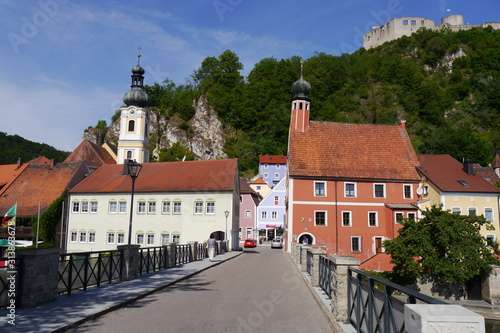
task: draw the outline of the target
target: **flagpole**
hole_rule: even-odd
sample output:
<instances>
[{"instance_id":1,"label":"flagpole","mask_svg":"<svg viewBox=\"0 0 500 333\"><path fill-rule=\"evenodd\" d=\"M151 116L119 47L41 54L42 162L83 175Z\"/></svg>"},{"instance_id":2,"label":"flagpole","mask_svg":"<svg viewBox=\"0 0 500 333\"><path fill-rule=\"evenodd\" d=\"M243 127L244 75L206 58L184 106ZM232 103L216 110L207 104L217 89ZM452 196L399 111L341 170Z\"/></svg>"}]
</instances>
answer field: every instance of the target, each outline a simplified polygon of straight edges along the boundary
<instances>
[{"instance_id":1,"label":"flagpole","mask_svg":"<svg viewBox=\"0 0 500 333\"><path fill-rule=\"evenodd\" d=\"M36 248L38 248L38 238L39 230L40 214L40 202L39 200L38 211L38 219L37 224L36 241Z\"/></svg>"},{"instance_id":2,"label":"flagpole","mask_svg":"<svg viewBox=\"0 0 500 333\"><path fill-rule=\"evenodd\" d=\"M62 209L61 220L60 237L60 247L62 250L63 242L63 232L64 214L64 208L65 200L63 200L62 203Z\"/></svg>"}]
</instances>

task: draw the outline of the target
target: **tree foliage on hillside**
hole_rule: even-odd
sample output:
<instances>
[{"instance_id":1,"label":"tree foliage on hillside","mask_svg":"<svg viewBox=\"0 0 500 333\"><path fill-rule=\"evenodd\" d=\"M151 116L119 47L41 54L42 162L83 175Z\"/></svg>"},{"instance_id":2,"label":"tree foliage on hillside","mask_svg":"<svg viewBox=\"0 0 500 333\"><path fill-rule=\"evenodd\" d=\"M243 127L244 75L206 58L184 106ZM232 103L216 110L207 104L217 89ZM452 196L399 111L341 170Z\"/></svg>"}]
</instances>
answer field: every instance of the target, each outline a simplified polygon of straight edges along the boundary
<instances>
[{"instance_id":1,"label":"tree foliage on hillside","mask_svg":"<svg viewBox=\"0 0 500 333\"><path fill-rule=\"evenodd\" d=\"M500 30L485 28L454 32L444 29L439 31L423 29L410 36L406 36L370 50L361 49L352 54L337 56L319 52L305 61L303 77L311 83L311 120L360 123L395 124L401 119L407 119L407 129L418 154L449 154L460 160L464 158L487 166L500 149ZM199 69L193 71L186 85L177 85L167 79L161 84L146 87L153 108L160 110L167 118L176 115L187 122L194 114L193 101L204 93L227 129L225 150L229 157L239 157L242 171L257 171L258 154L286 154L292 93L291 86L300 76L300 58L296 56L286 59L265 58L256 63L246 78L241 75L243 66L234 52L227 50L217 57L210 56L204 59Z\"/></svg>"},{"instance_id":2,"label":"tree foliage on hillside","mask_svg":"<svg viewBox=\"0 0 500 333\"><path fill-rule=\"evenodd\" d=\"M44 156L50 159L53 159L57 162L63 162L69 154L69 152L64 152L56 149L51 146L27 140L17 135L8 135L4 132L0 132L0 164L15 164L20 157L23 162L27 162L40 156Z\"/></svg>"},{"instance_id":3,"label":"tree foliage on hillside","mask_svg":"<svg viewBox=\"0 0 500 333\"><path fill-rule=\"evenodd\" d=\"M418 279L423 274L431 274L451 283L465 283L479 274L492 270L490 265L500 263L494 256L480 232L482 226L492 226L483 216L461 215L442 210L440 206L434 206L421 212L424 217L418 221L408 219L402 222L403 227L399 231L399 236L392 240L385 241L384 246L387 253L391 254L392 258L391 262L395 264L394 272L411 280Z\"/></svg>"}]
</instances>

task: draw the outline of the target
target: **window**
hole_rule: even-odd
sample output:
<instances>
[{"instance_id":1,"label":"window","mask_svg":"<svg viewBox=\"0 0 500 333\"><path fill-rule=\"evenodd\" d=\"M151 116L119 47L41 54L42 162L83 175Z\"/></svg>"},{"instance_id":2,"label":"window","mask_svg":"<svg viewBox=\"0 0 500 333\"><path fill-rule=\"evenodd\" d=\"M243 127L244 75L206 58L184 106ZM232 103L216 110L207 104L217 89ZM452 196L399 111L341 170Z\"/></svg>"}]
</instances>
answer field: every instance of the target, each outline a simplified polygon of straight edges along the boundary
<instances>
[{"instance_id":1,"label":"window","mask_svg":"<svg viewBox=\"0 0 500 333\"><path fill-rule=\"evenodd\" d=\"M396 218L396 223L401 223L403 221L404 215L403 213L399 212L395 214Z\"/></svg>"},{"instance_id":2,"label":"window","mask_svg":"<svg viewBox=\"0 0 500 333\"><path fill-rule=\"evenodd\" d=\"M279 173L275 173L274 178L279 178L280 177Z\"/></svg>"},{"instance_id":3,"label":"window","mask_svg":"<svg viewBox=\"0 0 500 333\"><path fill-rule=\"evenodd\" d=\"M486 240L487 246L493 247L495 246L494 242L495 244L495 235L493 234L488 234L484 237L486 237Z\"/></svg>"},{"instance_id":4,"label":"window","mask_svg":"<svg viewBox=\"0 0 500 333\"><path fill-rule=\"evenodd\" d=\"M146 202L144 201L138 201L138 214L145 214L146 210Z\"/></svg>"},{"instance_id":5,"label":"window","mask_svg":"<svg viewBox=\"0 0 500 333\"><path fill-rule=\"evenodd\" d=\"M457 180L457 182L458 182L462 185L468 187L472 186L467 182L463 180Z\"/></svg>"},{"instance_id":6,"label":"window","mask_svg":"<svg viewBox=\"0 0 500 333\"><path fill-rule=\"evenodd\" d=\"M493 222L494 218L493 217L493 209L491 208L485 208L484 213L484 217L485 217L487 221Z\"/></svg>"},{"instance_id":7,"label":"window","mask_svg":"<svg viewBox=\"0 0 500 333\"><path fill-rule=\"evenodd\" d=\"M262 219L267 219L267 212L266 211L262 211L261 214Z\"/></svg>"},{"instance_id":8,"label":"window","mask_svg":"<svg viewBox=\"0 0 500 333\"><path fill-rule=\"evenodd\" d=\"M261 190L261 186L259 185L255 187L258 189L256 190Z\"/></svg>"},{"instance_id":9,"label":"window","mask_svg":"<svg viewBox=\"0 0 500 333\"><path fill-rule=\"evenodd\" d=\"M136 234L136 244L142 245L143 243L144 245L144 234L140 233Z\"/></svg>"},{"instance_id":10,"label":"window","mask_svg":"<svg viewBox=\"0 0 500 333\"><path fill-rule=\"evenodd\" d=\"M355 189L355 183L345 183L345 197L354 197L356 196Z\"/></svg>"},{"instance_id":11,"label":"window","mask_svg":"<svg viewBox=\"0 0 500 333\"><path fill-rule=\"evenodd\" d=\"M272 219L277 219L277 212L276 211L272 211L272 215L271 213L272 217Z\"/></svg>"},{"instance_id":12,"label":"window","mask_svg":"<svg viewBox=\"0 0 500 333\"><path fill-rule=\"evenodd\" d=\"M377 216L377 212L369 212L368 215L369 226L373 227L378 225Z\"/></svg>"},{"instance_id":13,"label":"window","mask_svg":"<svg viewBox=\"0 0 500 333\"><path fill-rule=\"evenodd\" d=\"M126 156L127 154L127 159L132 159L132 151L128 150L130 151L127 151Z\"/></svg>"},{"instance_id":14,"label":"window","mask_svg":"<svg viewBox=\"0 0 500 333\"><path fill-rule=\"evenodd\" d=\"M166 244L170 242L170 235L168 234L161 234L161 238L162 244Z\"/></svg>"},{"instance_id":15,"label":"window","mask_svg":"<svg viewBox=\"0 0 500 333\"><path fill-rule=\"evenodd\" d=\"M119 204L119 213L126 213L126 209L127 203L125 201L121 201Z\"/></svg>"},{"instance_id":16,"label":"window","mask_svg":"<svg viewBox=\"0 0 500 333\"><path fill-rule=\"evenodd\" d=\"M211 201L210 201L206 203L206 213L209 214L215 214L215 202Z\"/></svg>"},{"instance_id":17,"label":"window","mask_svg":"<svg viewBox=\"0 0 500 333\"><path fill-rule=\"evenodd\" d=\"M95 243L96 237L96 233L93 231L92 231L88 233L88 242L91 243Z\"/></svg>"},{"instance_id":18,"label":"window","mask_svg":"<svg viewBox=\"0 0 500 333\"><path fill-rule=\"evenodd\" d=\"M155 237L154 236L156 235L152 234L147 234L147 244L150 245L154 245L154 239Z\"/></svg>"},{"instance_id":19,"label":"window","mask_svg":"<svg viewBox=\"0 0 500 333\"><path fill-rule=\"evenodd\" d=\"M349 211L345 211L343 212L342 213L342 225L345 226L351 226L351 212Z\"/></svg>"},{"instance_id":20,"label":"window","mask_svg":"<svg viewBox=\"0 0 500 333\"><path fill-rule=\"evenodd\" d=\"M411 25L416 25L416 20L411 20Z\"/></svg>"},{"instance_id":21,"label":"window","mask_svg":"<svg viewBox=\"0 0 500 333\"><path fill-rule=\"evenodd\" d=\"M404 198L407 199L412 199L412 186L410 185L403 185Z\"/></svg>"},{"instance_id":22,"label":"window","mask_svg":"<svg viewBox=\"0 0 500 333\"><path fill-rule=\"evenodd\" d=\"M276 169L280 169L280 164L277 164L276 167Z\"/></svg>"},{"instance_id":23,"label":"window","mask_svg":"<svg viewBox=\"0 0 500 333\"><path fill-rule=\"evenodd\" d=\"M108 232L107 235L107 244L114 244L115 242L115 234L112 232Z\"/></svg>"},{"instance_id":24,"label":"window","mask_svg":"<svg viewBox=\"0 0 500 333\"><path fill-rule=\"evenodd\" d=\"M82 201L81 206L81 212L84 213L88 213L88 202L86 201Z\"/></svg>"},{"instance_id":25,"label":"window","mask_svg":"<svg viewBox=\"0 0 500 333\"><path fill-rule=\"evenodd\" d=\"M268 173L264 173L264 178L268 178L269 176L269 174Z\"/></svg>"},{"instance_id":26,"label":"window","mask_svg":"<svg viewBox=\"0 0 500 333\"><path fill-rule=\"evenodd\" d=\"M79 242L81 243L85 243L86 242L86 238L87 234L84 230L83 232L80 232L80 238Z\"/></svg>"},{"instance_id":27,"label":"window","mask_svg":"<svg viewBox=\"0 0 500 333\"><path fill-rule=\"evenodd\" d=\"M247 227L246 230L246 238L253 238L252 232L252 228L251 227Z\"/></svg>"},{"instance_id":28,"label":"window","mask_svg":"<svg viewBox=\"0 0 500 333\"><path fill-rule=\"evenodd\" d=\"M268 169L268 164L264 164L264 169Z\"/></svg>"},{"instance_id":29,"label":"window","mask_svg":"<svg viewBox=\"0 0 500 333\"><path fill-rule=\"evenodd\" d=\"M414 221L416 220L416 213L408 213L408 215L407 215L409 220Z\"/></svg>"},{"instance_id":30,"label":"window","mask_svg":"<svg viewBox=\"0 0 500 333\"><path fill-rule=\"evenodd\" d=\"M473 216L477 215L477 209L474 207L469 207L468 210L468 215L472 215Z\"/></svg>"},{"instance_id":31,"label":"window","mask_svg":"<svg viewBox=\"0 0 500 333\"><path fill-rule=\"evenodd\" d=\"M134 132L135 130L135 122L134 120L130 120L128 124L128 131L130 132Z\"/></svg>"},{"instance_id":32,"label":"window","mask_svg":"<svg viewBox=\"0 0 500 333\"><path fill-rule=\"evenodd\" d=\"M173 214L181 214L181 202L179 201L174 201L173 206Z\"/></svg>"},{"instance_id":33,"label":"window","mask_svg":"<svg viewBox=\"0 0 500 333\"><path fill-rule=\"evenodd\" d=\"M98 207L98 202L96 201L91 201L90 204L90 212L93 213L97 213Z\"/></svg>"},{"instance_id":34,"label":"window","mask_svg":"<svg viewBox=\"0 0 500 333\"><path fill-rule=\"evenodd\" d=\"M277 205L279 204L279 197L278 196L274 196L274 204Z\"/></svg>"},{"instance_id":35,"label":"window","mask_svg":"<svg viewBox=\"0 0 500 333\"><path fill-rule=\"evenodd\" d=\"M314 182L315 196L325 196L325 183L323 182Z\"/></svg>"},{"instance_id":36,"label":"window","mask_svg":"<svg viewBox=\"0 0 500 333\"><path fill-rule=\"evenodd\" d=\"M173 236L173 242L178 243L180 243L180 235L178 234L174 235Z\"/></svg>"},{"instance_id":37,"label":"window","mask_svg":"<svg viewBox=\"0 0 500 333\"><path fill-rule=\"evenodd\" d=\"M77 242L77 233L76 231L72 231L71 234L70 238L70 242Z\"/></svg>"},{"instance_id":38,"label":"window","mask_svg":"<svg viewBox=\"0 0 500 333\"><path fill-rule=\"evenodd\" d=\"M324 211L316 211L315 214L315 225L318 226L325 226L326 224L326 212Z\"/></svg>"},{"instance_id":39,"label":"window","mask_svg":"<svg viewBox=\"0 0 500 333\"><path fill-rule=\"evenodd\" d=\"M459 207L453 207L452 209L452 213L455 214L459 214L460 216L461 212L461 208Z\"/></svg>"},{"instance_id":40,"label":"window","mask_svg":"<svg viewBox=\"0 0 500 333\"><path fill-rule=\"evenodd\" d=\"M403 25L408 25L408 20L403 20Z\"/></svg>"},{"instance_id":41,"label":"window","mask_svg":"<svg viewBox=\"0 0 500 333\"><path fill-rule=\"evenodd\" d=\"M169 201L162 201L162 214L170 214L171 208L171 202Z\"/></svg>"},{"instance_id":42,"label":"window","mask_svg":"<svg viewBox=\"0 0 500 333\"><path fill-rule=\"evenodd\" d=\"M197 201L196 203L195 201L194 213L197 214L203 214L203 202L201 201Z\"/></svg>"},{"instance_id":43,"label":"window","mask_svg":"<svg viewBox=\"0 0 500 333\"><path fill-rule=\"evenodd\" d=\"M109 204L109 213L116 213L117 211L117 202L115 201L110 201Z\"/></svg>"},{"instance_id":44,"label":"window","mask_svg":"<svg viewBox=\"0 0 500 333\"><path fill-rule=\"evenodd\" d=\"M424 25L425 23L425 21L423 20L421 20L421 25Z\"/></svg>"},{"instance_id":45,"label":"window","mask_svg":"<svg viewBox=\"0 0 500 333\"><path fill-rule=\"evenodd\" d=\"M156 214L156 201L148 201L148 214Z\"/></svg>"},{"instance_id":46,"label":"window","mask_svg":"<svg viewBox=\"0 0 500 333\"><path fill-rule=\"evenodd\" d=\"M357 236L353 236L352 238L351 236L351 252L361 252L361 237Z\"/></svg>"},{"instance_id":47,"label":"window","mask_svg":"<svg viewBox=\"0 0 500 333\"><path fill-rule=\"evenodd\" d=\"M251 214L252 215L250 210L246 210L245 213L245 218L251 218Z\"/></svg>"},{"instance_id":48,"label":"window","mask_svg":"<svg viewBox=\"0 0 500 333\"><path fill-rule=\"evenodd\" d=\"M78 213L79 211L79 201L74 201L72 207L72 212L74 213Z\"/></svg>"},{"instance_id":49,"label":"window","mask_svg":"<svg viewBox=\"0 0 500 333\"><path fill-rule=\"evenodd\" d=\"M383 184L374 184L374 197L377 198L384 198L385 196L385 185Z\"/></svg>"},{"instance_id":50,"label":"window","mask_svg":"<svg viewBox=\"0 0 500 333\"><path fill-rule=\"evenodd\" d=\"M117 232L117 244L124 244L125 242L125 236L123 232L119 232L118 234Z\"/></svg>"}]
</instances>

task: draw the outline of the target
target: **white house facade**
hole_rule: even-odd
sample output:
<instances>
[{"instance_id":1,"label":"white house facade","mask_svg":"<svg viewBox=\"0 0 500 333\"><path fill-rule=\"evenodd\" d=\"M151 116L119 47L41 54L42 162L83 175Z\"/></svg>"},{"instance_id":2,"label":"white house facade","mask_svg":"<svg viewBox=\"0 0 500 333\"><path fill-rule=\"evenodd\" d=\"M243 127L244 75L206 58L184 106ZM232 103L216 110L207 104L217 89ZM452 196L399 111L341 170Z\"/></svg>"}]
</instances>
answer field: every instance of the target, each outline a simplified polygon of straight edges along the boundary
<instances>
[{"instance_id":1,"label":"white house facade","mask_svg":"<svg viewBox=\"0 0 500 333\"><path fill-rule=\"evenodd\" d=\"M185 244L191 241L205 242L213 232L219 240L228 239L231 248L238 247L239 209L240 201L237 160L227 160L154 163L144 164L141 172L135 182L135 191L133 203L131 244L138 244L144 247L159 246L166 243L173 242ZM67 248L68 252L94 251L114 249L119 245L128 244L131 201L131 178L123 172L124 165L103 165L69 192L70 204L69 210Z\"/></svg>"}]
</instances>

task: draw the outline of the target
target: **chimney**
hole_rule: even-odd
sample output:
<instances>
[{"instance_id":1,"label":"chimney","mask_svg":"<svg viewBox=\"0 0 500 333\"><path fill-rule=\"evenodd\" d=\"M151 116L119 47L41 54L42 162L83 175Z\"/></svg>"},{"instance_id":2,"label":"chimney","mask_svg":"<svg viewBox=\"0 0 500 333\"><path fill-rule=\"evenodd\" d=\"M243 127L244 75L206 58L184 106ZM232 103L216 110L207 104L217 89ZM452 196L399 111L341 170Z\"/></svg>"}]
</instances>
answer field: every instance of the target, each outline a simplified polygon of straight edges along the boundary
<instances>
[{"instance_id":1,"label":"chimney","mask_svg":"<svg viewBox=\"0 0 500 333\"><path fill-rule=\"evenodd\" d=\"M23 164L22 159L23 158L19 157L17 163L17 168L16 170L20 168Z\"/></svg>"},{"instance_id":2,"label":"chimney","mask_svg":"<svg viewBox=\"0 0 500 333\"><path fill-rule=\"evenodd\" d=\"M464 160L463 165L463 169L468 175L473 176L474 176L473 165L473 163L467 160Z\"/></svg>"},{"instance_id":3,"label":"chimney","mask_svg":"<svg viewBox=\"0 0 500 333\"><path fill-rule=\"evenodd\" d=\"M406 125L404 124L406 124L406 120L405 119L401 119L399 122L399 124L401 128L402 129L406 129Z\"/></svg>"}]
</instances>

